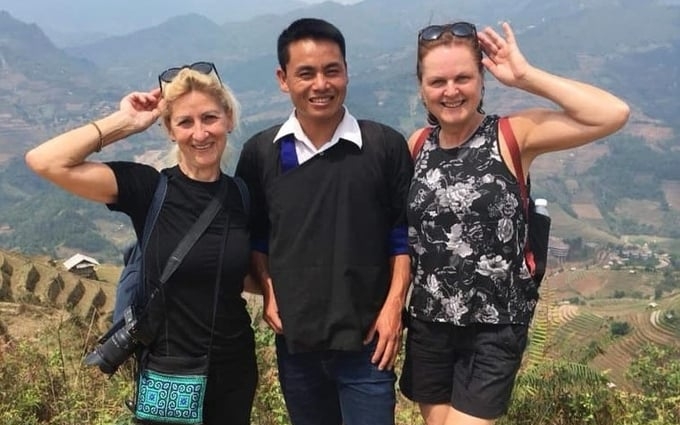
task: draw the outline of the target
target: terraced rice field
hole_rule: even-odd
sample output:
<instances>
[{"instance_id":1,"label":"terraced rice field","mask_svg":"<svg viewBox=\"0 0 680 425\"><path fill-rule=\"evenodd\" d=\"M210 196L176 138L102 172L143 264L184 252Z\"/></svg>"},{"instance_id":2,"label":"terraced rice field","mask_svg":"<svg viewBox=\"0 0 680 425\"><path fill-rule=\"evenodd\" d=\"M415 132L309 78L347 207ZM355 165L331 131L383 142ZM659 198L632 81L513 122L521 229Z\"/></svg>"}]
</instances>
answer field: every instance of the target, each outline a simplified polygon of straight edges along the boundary
<instances>
[{"instance_id":1,"label":"terraced rice field","mask_svg":"<svg viewBox=\"0 0 680 425\"><path fill-rule=\"evenodd\" d=\"M582 354L583 349L592 341L597 341L605 336L608 330L607 321L605 318L595 314L577 309L573 310L564 309L565 312L571 319L562 323L553 330L553 334L548 343L550 352L559 357L569 359L576 361Z\"/></svg>"},{"instance_id":2,"label":"terraced rice field","mask_svg":"<svg viewBox=\"0 0 680 425\"><path fill-rule=\"evenodd\" d=\"M607 347L604 354L596 357L591 364L599 370L609 370L613 382L624 387L629 385L625 377L625 371L641 348L647 344L671 345L679 342L676 334L655 325L654 318L658 316L659 311L645 311L643 312L634 312L621 316L616 320L628 322L631 327L630 333L624 336L616 338Z\"/></svg>"},{"instance_id":3,"label":"terraced rice field","mask_svg":"<svg viewBox=\"0 0 680 425\"><path fill-rule=\"evenodd\" d=\"M624 270L616 271L597 268L585 269L581 268L557 273L550 276L546 285L541 288L541 299L537 308L533 327L545 334L545 343L548 358L576 361L586 360L596 370L606 372L613 383L622 388L633 389L625 374L640 349L647 343L665 345L680 344L680 293L651 303L646 296L652 293L659 275L640 273L632 274ZM611 332L612 322L627 322L631 329L627 335L614 337ZM584 304L572 304L562 301L577 295ZM623 291L627 296L615 299L611 295L616 291ZM665 315L673 309L677 320L668 320ZM635 291L640 291L646 298L629 298Z\"/></svg>"},{"instance_id":4,"label":"terraced rice field","mask_svg":"<svg viewBox=\"0 0 680 425\"><path fill-rule=\"evenodd\" d=\"M662 331L668 332L676 337L680 343L680 294L676 294L676 295L661 302L658 309L652 316L652 325Z\"/></svg>"},{"instance_id":5,"label":"terraced rice field","mask_svg":"<svg viewBox=\"0 0 680 425\"><path fill-rule=\"evenodd\" d=\"M575 305L568 304L564 304L559 306L558 305L556 317L555 316L554 320L558 325L566 323L574 319L578 315L579 311L579 306Z\"/></svg>"},{"instance_id":6,"label":"terraced rice field","mask_svg":"<svg viewBox=\"0 0 680 425\"><path fill-rule=\"evenodd\" d=\"M603 352L592 359L589 364L596 369L607 373L613 383L620 387L630 389L631 384L625 377L626 371L641 348L648 343L663 345L680 344L680 330L676 324L665 324L660 319L668 311L674 308L680 313L680 294L660 302L656 308L649 308L649 301L625 299L592 301L588 306L579 306L565 305L555 306L555 320L559 324L550 341L551 352L558 354L562 357L575 360L592 341L596 342ZM613 321L628 323L631 329L629 333L623 336L615 337L611 335L610 326Z\"/></svg>"}]
</instances>

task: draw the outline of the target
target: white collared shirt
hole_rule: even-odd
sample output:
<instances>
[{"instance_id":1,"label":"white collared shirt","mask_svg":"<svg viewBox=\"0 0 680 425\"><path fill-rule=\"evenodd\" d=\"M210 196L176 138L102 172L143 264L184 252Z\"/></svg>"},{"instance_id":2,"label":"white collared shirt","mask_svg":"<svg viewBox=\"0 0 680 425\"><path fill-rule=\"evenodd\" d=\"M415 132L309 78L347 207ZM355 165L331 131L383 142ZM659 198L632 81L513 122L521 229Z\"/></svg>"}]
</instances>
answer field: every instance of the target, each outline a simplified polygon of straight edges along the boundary
<instances>
[{"instance_id":1,"label":"white collared shirt","mask_svg":"<svg viewBox=\"0 0 680 425\"><path fill-rule=\"evenodd\" d=\"M361 149L363 144L360 128L356 118L351 115L344 105L345 112L342 120L339 124L330 140L324 143L318 150L304 132L299 122L296 117L295 110L291 113L287 121L282 124L273 141L275 143L284 137L293 134L295 138L295 146L298 162L298 164L301 164L318 154L329 149L339 142L340 139L348 140L356 145Z\"/></svg>"}]
</instances>

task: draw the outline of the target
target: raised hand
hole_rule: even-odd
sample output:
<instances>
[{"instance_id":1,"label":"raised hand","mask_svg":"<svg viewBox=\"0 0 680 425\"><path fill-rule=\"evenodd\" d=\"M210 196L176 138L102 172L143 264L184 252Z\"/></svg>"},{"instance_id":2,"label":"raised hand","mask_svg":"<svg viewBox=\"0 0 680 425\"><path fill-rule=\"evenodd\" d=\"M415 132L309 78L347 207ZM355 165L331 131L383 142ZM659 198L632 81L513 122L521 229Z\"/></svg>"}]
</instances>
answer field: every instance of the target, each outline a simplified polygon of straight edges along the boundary
<instances>
[{"instance_id":1,"label":"raised hand","mask_svg":"<svg viewBox=\"0 0 680 425\"><path fill-rule=\"evenodd\" d=\"M501 37L496 31L489 27L478 33L478 39L485 54L485 56L482 60L483 65L502 83L509 86L517 86L525 76L531 67L520 51L515 39L513 31L508 23L504 22L502 26L505 37Z\"/></svg>"},{"instance_id":2,"label":"raised hand","mask_svg":"<svg viewBox=\"0 0 680 425\"><path fill-rule=\"evenodd\" d=\"M160 89L157 88L149 92L133 92L125 96L120 103L120 111L126 115L129 119L128 124L133 132L143 131L155 122L160 115L162 102L163 102Z\"/></svg>"}]
</instances>

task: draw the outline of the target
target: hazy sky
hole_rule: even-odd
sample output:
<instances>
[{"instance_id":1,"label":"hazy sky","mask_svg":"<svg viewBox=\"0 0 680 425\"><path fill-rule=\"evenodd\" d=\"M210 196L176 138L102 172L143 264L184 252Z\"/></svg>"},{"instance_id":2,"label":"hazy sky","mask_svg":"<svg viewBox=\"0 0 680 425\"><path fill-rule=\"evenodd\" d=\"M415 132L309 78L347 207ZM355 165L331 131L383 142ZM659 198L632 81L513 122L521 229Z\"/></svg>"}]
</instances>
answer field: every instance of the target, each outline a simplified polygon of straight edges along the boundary
<instances>
[{"instance_id":1,"label":"hazy sky","mask_svg":"<svg viewBox=\"0 0 680 425\"><path fill-rule=\"evenodd\" d=\"M337 3L346 4L353 4L359 2L363 0L331 0ZM320 3L328 0L301 0L309 3Z\"/></svg>"},{"instance_id":2,"label":"hazy sky","mask_svg":"<svg viewBox=\"0 0 680 425\"><path fill-rule=\"evenodd\" d=\"M9 11L12 16L27 23L36 23L45 31L51 33L51 38L57 37L60 33L65 34L81 32L89 32L109 34L119 34L128 33L149 26L157 25L170 17L185 13L191 9L190 2L175 0L155 0L148 3L156 5L168 3L168 7L158 10L147 4L147 0L142 0L140 6L136 5L138 0L130 0L120 1L119 7L112 11L109 5L102 7L93 6L98 2L90 0L0 0L0 11L5 10ZM216 4L220 0L203 0L194 2L200 6L195 11L209 17L219 24L231 19L235 16L223 10L212 14L206 12L206 8ZM331 0L337 3L349 5L359 3L363 0ZM317 4L327 0L300 0L310 4ZM79 4L81 7L67 7L71 2ZM135 13L125 13L126 9L135 11Z\"/></svg>"}]
</instances>

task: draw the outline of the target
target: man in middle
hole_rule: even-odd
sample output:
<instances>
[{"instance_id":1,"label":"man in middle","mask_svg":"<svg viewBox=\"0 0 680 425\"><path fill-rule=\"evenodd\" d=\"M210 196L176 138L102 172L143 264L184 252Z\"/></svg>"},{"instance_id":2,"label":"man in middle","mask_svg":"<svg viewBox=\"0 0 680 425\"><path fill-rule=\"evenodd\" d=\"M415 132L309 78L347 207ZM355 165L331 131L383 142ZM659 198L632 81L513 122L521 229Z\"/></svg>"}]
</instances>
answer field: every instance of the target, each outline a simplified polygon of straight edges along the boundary
<instances>
[{"instance_id":1,"label":"man in middle","mask_svg":"<svg viewBox=\"0 0 680 425\"><path fill-rule=\"evenodd\" d=\"M372 121L355 119L344 105L348 80L344 36L334 25L320 19L306 18L294 22L279 35L277 80L282 91L288 93L294 108L287 121L256 134L244 146L236 173L245 179L252 193L253 269L264 295L264 319L277 334L276 342L279 380L293 425L389 425L394 424L395 392L394 362L400 346L402 327L401 318L409 282L409 265L405 209L413 166L404 137L392 128Z\"/></svg>"}]
</instances>

